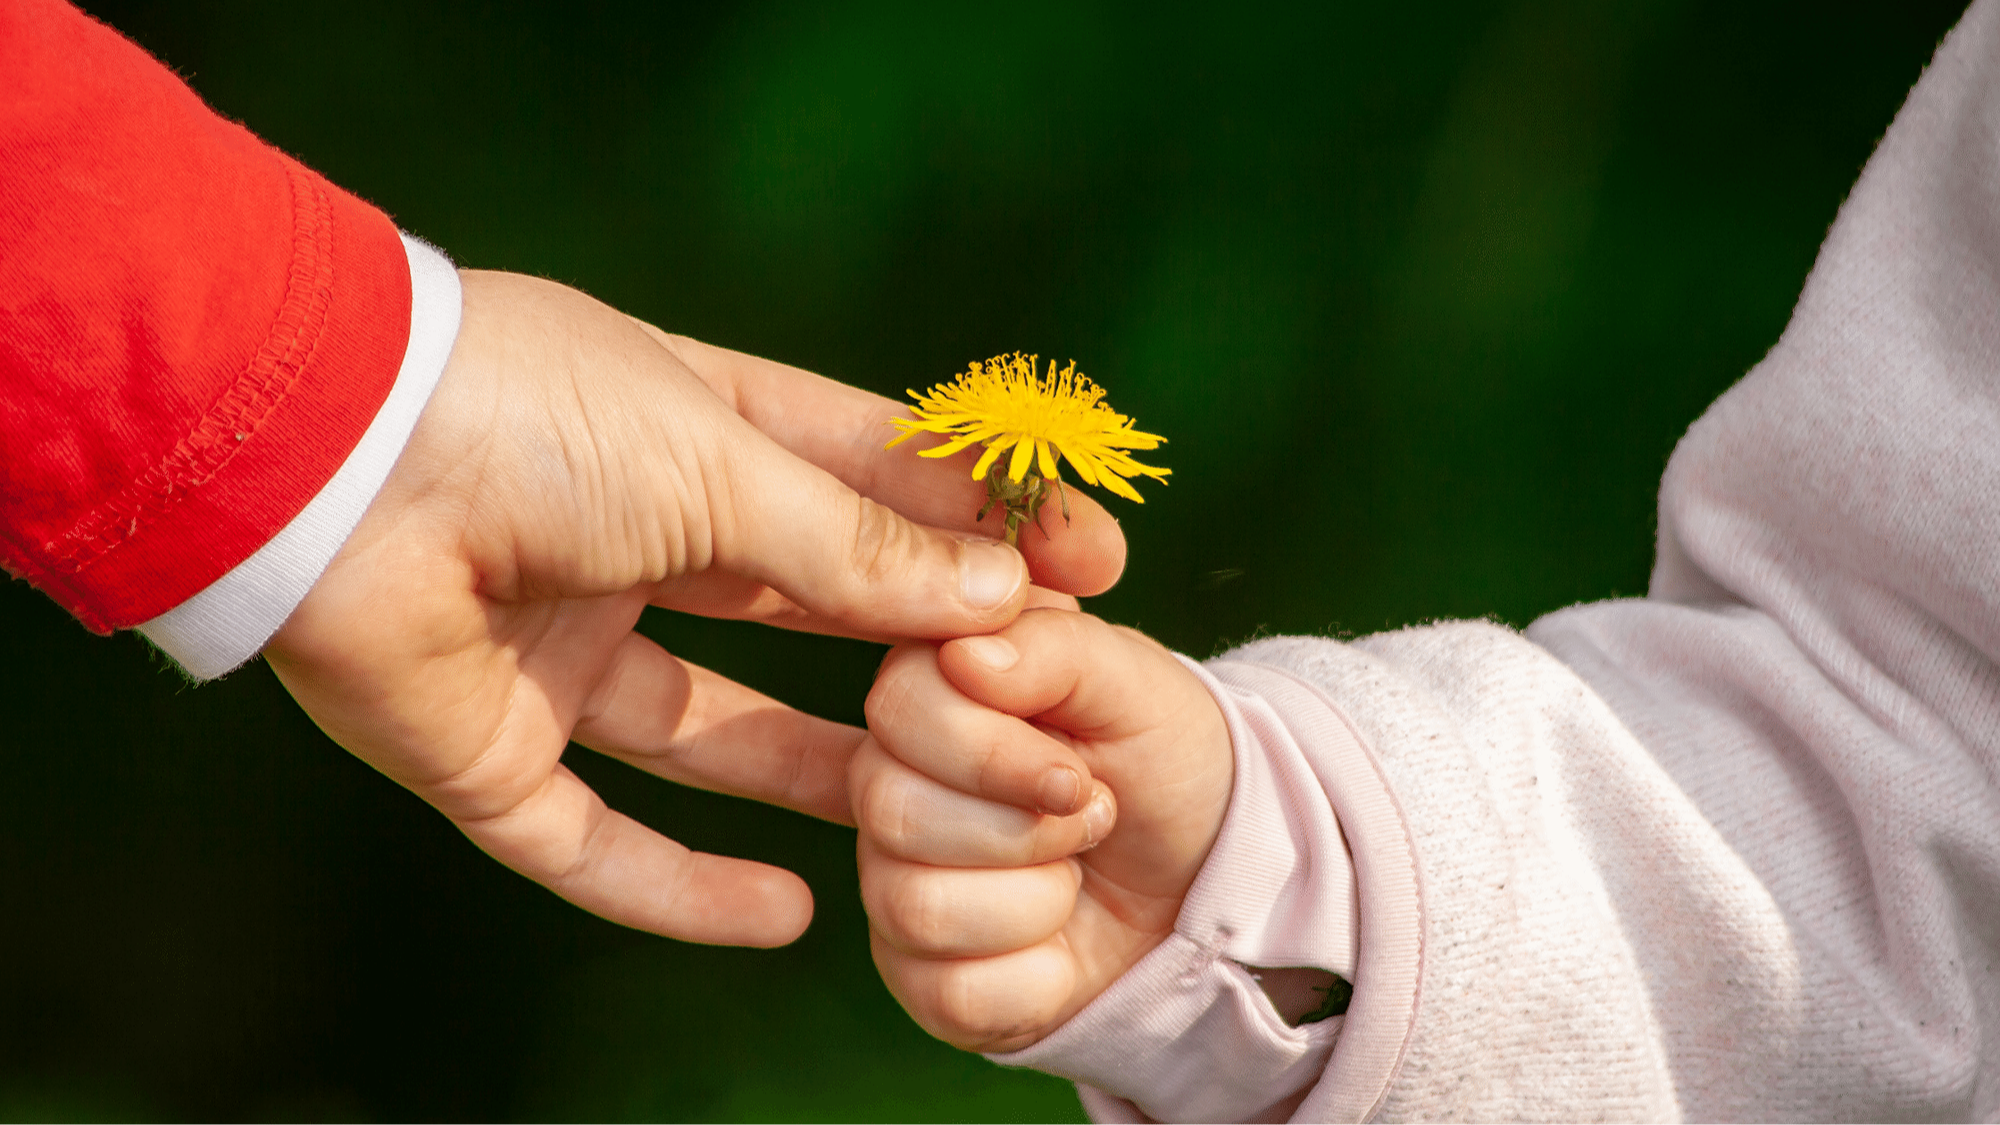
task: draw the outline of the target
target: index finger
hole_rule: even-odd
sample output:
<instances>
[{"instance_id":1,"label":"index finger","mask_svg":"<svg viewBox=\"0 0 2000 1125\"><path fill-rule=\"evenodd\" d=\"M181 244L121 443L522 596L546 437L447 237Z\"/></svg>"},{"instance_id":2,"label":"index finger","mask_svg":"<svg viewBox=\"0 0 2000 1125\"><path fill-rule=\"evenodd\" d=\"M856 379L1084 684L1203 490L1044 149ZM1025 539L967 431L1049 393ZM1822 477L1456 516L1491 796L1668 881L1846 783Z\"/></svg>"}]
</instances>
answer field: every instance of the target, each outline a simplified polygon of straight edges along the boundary
<instances>
[{"instance_id":1,"label":"index finger","mask_svg":"<svg viewBox=\"0 0 2000 1125\"><path fill-rule=\"evenodd\" d=\"M999 536L999 521L975 519L986 499L985 486L970 475L978 450L943 459L920 458L910 445L882 448L893 435L887 421L908 414L908 405L791 366L672 335L640 320L640 326L711 388L727 405L782 447L832 474L847 486L917 522L946 529ZM1047 514L1039 531L1024 530L1018 544L1037 584L1069 594L1091 596L1110 588L1121 575L1127 548L1116 518L1080 489L1069 490L1070 519Z\"/></svg>"},{"instance_id":2,"label":"index finger","mask_svg":"<svg viewBox=\"0 0 2000 1125\"><path fill-rule=\"evenodd\" d=\"M849 772L855 819L861 835L884 854L905 861L938 867L1034 867L1086 850L1105 838L1116 821L1116 800L1104 785L1095 782L1093 799L1083 814L1064 817L1044 815L974 797L916 771L873 743L865 742L854 756Z\"/></svg>"},{"instance_id":3,"label":"index finger","mask_svg":"<svg viewBox=\"0 0 2000 1125\"><path fill-rule=\"evenodd\" d=\"M1091 770L1074 750L1021 719L976 703L947 681L938 666L936 649L924 643L894 648L886 658L866 704L870 735L890 754L917 771L959 791L1027 810L1064 817L1082 811L1093 791Z\"/></svg>"},{"instance_id":4,"label":"index finger","mask_svg":"<svg viewBox=\"0 0 2000 1125\"><path fill-rule=\"evenodd\" d=\"M814 613L762 582L715 568L676 577L656 586L649 603L662 608L714 618L750 621L795 631L848 637L892 645L908 638L872 632L848 622ZM1023 608L1081 609L1076 597L1037 586L1029 586Z\"/></svg>"},{"instance_id":5,"label":"index finger","mask_svg":"<svg viewBox=\"0 0 2000 1125\"><path fill-rule=\"evenodd\" d=\"M801 712L705 668L680 660L647 637L634 633L623 637L570 734L573 741L669 780L772 804L841 824L852 824L846 778L851 757L866 735L858 729Z\"/></svg>"}]
</instances>

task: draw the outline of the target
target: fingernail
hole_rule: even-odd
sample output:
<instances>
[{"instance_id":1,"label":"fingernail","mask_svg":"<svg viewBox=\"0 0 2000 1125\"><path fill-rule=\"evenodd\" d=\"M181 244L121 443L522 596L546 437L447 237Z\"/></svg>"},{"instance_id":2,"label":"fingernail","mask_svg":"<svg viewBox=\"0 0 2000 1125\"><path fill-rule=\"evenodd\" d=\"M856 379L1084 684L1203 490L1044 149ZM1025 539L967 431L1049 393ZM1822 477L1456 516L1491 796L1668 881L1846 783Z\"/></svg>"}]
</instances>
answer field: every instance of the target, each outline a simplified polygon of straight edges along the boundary
<instances>
[{"instance_id":1,"label":"fingernail","mask_svg":"<svg viewBox=\"0 0 2000 1125\"><path fill-rule=\"evenodd\" d=\"M1018 662L1020 655L1018 649L1010 642L998 636L976 636L962 639L958 642L962 651L993 671L1003 672L1011 668Z\"/></svg>"},{"instance_id":2,"label":"fingernail","mask_svg":"<svg viewBox=\"0 0 2000 1125\"><path fill-rule=\"evenodd\" d=\"M1042 813L1061 816L1070 814L1074 810L1081 786L1080 781L1074 770L1066 767L1054 767L1045 773L1038 786L1038 800Z\"/></svg>"},{"instance_id":3,"label":"fingernail","mask_svg":"<svg viewBox=\"0 0 2000 1125\"><path fill-rule=\"evenodd\" d=\"M1110 831L1114 820L1114 811L1111 799L1107 793L1100 792L1092 800L1083 813L1083 820L1086 838L1085 847L1093 847L1103 839Z\"/></svg>"},{"instance_id":4,"label":"fingernail","mask_svg":"<svg viewBox=\"0 0 2000 1125\"><path fill-rule=\"evenodd\" d=\"M966 541L961 551L960 568L962 596L969 606L982 611L995 609L1010 601L1023 582L1024 564L1015 549L990 541Z\"/></svg>"}]
</instances>

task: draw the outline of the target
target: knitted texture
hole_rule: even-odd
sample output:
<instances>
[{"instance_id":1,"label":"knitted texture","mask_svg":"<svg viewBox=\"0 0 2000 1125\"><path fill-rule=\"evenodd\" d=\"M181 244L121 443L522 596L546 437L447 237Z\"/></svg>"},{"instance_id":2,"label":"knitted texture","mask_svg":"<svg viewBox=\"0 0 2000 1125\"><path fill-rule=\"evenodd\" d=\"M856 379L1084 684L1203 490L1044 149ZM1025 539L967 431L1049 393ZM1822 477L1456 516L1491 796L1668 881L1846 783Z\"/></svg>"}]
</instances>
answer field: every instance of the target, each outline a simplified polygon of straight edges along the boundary
<instances>
[{"instance_id":1,"label":"knitted texture","mask_svg":"<svg viewBox=\"0 0 2000 1125\"><path fill-rule=\"evenodd\" d=\"M1425 928L1415 1023L1373 1027L1351 1017L1336 1052L1359 1048L1359 1039L1408 1035L1403 1064L1378 1114L1384 1120L1659 1120L1679 1115L1639 968L1600 878L1590 825L1606 776L1619 778L1628 798L1672 808L1671 787L1612 714L1567 668L1512 632L1482 623L1463 623L1384 634L1350 647L1316 639L1280 638L1245 646L1225 659L1276 666L1322 687L1376 756L1403 809L1420 870ZM1309 1119L1327 1091L1300 1108ZM1662 836L1661 826L1647 824L1644 836ZM1370 909L1369 887L1362 885L1362 910Z\"/></svg>"},{"instance_id":2,"label":"knitted texture","mask_svg":"<svg viewBox=\"0 0 2000 1125\"><path fill-rule=\"evenodd\" d=\"M1661 491L1659 553L1649 597L1568 608L1518 634L1486 623L1435 624L1343 644L1309 637L1262 640L1216 664L1279 669L1324 693L1275 707L1286 730L1332 729L1312 716L1332 708L1359 739L1345 752L1294 739L1309 761L1364 754L1386 780L1398 819L1353 818L1328 789L1356 863L1361 932L1355 998L1320 1081L1294 1108L1300 1120L1373 1113L1386 1120L1990 1120L2000 1116L2000 0L1979 0L1943 45L1844 205L1779 346L1700 420L1676 450ZM1393 869L1359 862L1406 838L1420 889L1413 1020L1361 1002L1384 985L1369 972L1369 922L1394 899ZM1390 1059L1384 1097L1355 1100L1342 1084L1381 1073ZM1087 1104L1111 1117L1145 1101L1141 1090L1124 1105L1094 1093ZM1272 753L1270 741L1244 738L1237 754ZM1189 1043L1172 1043L1180 1059L1210 1058Z\"/></svg>"}]
</instances>

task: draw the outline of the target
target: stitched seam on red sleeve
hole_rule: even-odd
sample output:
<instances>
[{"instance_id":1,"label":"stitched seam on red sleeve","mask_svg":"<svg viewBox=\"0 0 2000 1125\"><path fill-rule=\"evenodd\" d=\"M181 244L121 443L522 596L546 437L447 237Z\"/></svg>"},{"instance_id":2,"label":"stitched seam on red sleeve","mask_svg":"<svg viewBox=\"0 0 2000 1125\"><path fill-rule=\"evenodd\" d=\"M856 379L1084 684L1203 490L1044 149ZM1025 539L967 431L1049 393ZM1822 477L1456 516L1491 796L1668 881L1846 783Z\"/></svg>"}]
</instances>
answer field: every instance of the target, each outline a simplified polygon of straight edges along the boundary
<instances>
[{"instance_id":1,"label":"stitched seam on red sleeve","mask_svg":"<svg viewBox=\"0 0 2000 1125\"><path fill-rule=\"evenodd\" d=\"M243 373L175 447L113 497L87 513L69 530L44 547L55 566L76 574L173 509L190 492L212 479L269 417L295 383L321 341L332 294L332 208L327 193L311 174L287 159L294 214L294 248L284 296L275 324Z\"/></svg>"}]
</instances>

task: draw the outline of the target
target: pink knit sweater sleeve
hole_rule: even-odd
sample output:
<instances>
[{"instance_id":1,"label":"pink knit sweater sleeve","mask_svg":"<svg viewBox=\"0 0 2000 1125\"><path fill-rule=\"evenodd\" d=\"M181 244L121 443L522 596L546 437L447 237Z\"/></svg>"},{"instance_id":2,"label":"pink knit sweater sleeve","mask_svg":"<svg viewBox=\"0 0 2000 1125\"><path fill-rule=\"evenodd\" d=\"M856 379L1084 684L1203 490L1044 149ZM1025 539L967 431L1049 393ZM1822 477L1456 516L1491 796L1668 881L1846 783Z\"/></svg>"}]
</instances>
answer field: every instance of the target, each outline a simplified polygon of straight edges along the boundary
<instances>
[{"instance_id":1,"label":"pink knit sweater sleeve","mask_svg":"<svg viewBox=\"0 0 2000 1125\"><path fill-rule=\"evenodd\" d=\"M1785 334L1768 357L1693 427L1674 455L1660 494L1660 551L1648 597L1570 607L1519 633L1486 623L1444 623L1341 643L1315 638L1269 638L1209 666L1211 689L1229 717L1240 791L1174 937L1056 1034L1008 1060L1074 1076L1099 1118L1363 1120L1990 1120L2000 1117L2000 0L1978 0L1941 48L1841 210ZM1355 996L1342 1022L1291 1029L1275 1018L1244 965L1352 966Z\"/></svg>"},{"instance_id":2,"label":"pink knit sweater sleeve","mask_svg":"<svg viewBox=\"0 0 2000 1125\"><path fill-rule=\"evenodd\" d=\"M1362 935L1356 892L1356 870L1402 892L1396 906L1378 905L1377 919L1409 922L1417 899L1408 849L1350 853L1340 830L1344 818L1390 827L1398 823L1386 788L1337 712L1310 686L1271 669L1221 662L1207 668L1188 664L1211 691L1227 720L1235 756L1234 790L1220 834L1184 905L1173 935L1062 1028L1028 1049L994 1057L1002 1063L1046 1070L1078 1081L1086 1104L1098 1120L1248 1120L1283 1115L1323 1074L1344 1017L1290 1027L1267 998L1250 967L1313 967L1348 977L1409 972L1415 926L1404 924L1397 940L1373 941ZM1357 946L1366 948L1374 965L1358 965ZM1374 1099L1365 1095L1350 1112L1361 1112Z\"/></svg>"}]
</instances>

